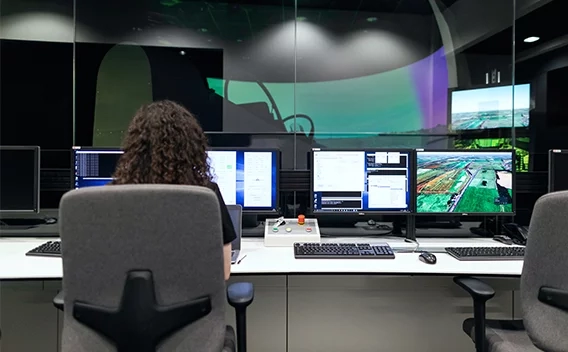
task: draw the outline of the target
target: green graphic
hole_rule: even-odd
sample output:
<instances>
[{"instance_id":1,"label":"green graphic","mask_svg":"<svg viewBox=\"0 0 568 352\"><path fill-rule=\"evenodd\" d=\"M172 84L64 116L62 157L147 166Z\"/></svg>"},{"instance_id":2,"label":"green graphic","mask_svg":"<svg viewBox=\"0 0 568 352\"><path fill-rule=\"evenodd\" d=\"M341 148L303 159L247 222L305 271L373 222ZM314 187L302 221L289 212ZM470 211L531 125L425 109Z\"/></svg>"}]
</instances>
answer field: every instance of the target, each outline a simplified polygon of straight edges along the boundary
<instances>
[{"instance_id":1,"label":"green graphic","mask_svg":"<svg viewBox=\"0 0 568 352\"><path fill-rule=\"evenodd\" d=\"M506 149L508 150L513 149L511 138L485 138L483 139L455 140L455 149ZM529 145L530 139L527 137L521 137L516 139L515 148L515 166L516 172L529 172Z\"/></svg>"},{"instance_id":2,"label":"green graphic","mask_svg":"<svg viewBox=\"0 0 568 352\"><path fill-rule=\"evenodd\" d=\"M142 105L152 102L151 68L146 54L141 47L130 45L116 45L106 54L100 66L97 79L97 92L96 96L93 141L93 146L119 146L122 142L122 137L128 126L133 115Z\"/></svg>"},{"instance_id":3,"label":"green graphic","mask_svg":"<svg viewBox=\"0 0 568 352\"><path fill-rule=\"evenodd\" d=\"M422 111L410 70L402 68L391 71L362 77L339 80L318 82L278 83L264 83L267 89L277 105L283 118L297 114L305 114L313 120L317 133L340 133L344 135L361 133L363 131L370 133L391 133L422 130ZM257 102L265 102L271 107L270 100L256 82L230 81L228 91L228 100L235 104L243 104ZM207 78L209 87L223 97L226 81L218 78ZM286 124L287 131L293 131L294 120L290 119Z\"/></svg>"}]
</instances>

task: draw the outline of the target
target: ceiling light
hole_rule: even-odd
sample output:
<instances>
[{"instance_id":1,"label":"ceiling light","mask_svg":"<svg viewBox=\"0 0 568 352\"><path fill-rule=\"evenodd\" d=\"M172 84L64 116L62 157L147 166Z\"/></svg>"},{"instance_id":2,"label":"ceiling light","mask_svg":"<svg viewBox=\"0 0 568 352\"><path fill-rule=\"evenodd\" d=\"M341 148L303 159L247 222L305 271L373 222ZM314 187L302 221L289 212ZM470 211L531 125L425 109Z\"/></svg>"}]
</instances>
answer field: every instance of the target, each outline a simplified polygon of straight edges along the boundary
<instances>
[{"instance_id":1,"label":"ceiling light","mask_svg":"<svg viewBox=\"0 0 568 352\"><path fill-rule=\"evenodd\" d=\"M524 42L527 43L532 43L537 41L541 39L540 38L535 36L530 36L532 37L528 37L524 39Z\"/></svg>"},{"instance_id":2,"label":"ceiling light","mask_svg":"<svg viewBox=\"0 0 568 352\"><path fill-rule=\"evenodd\" d=\"M379 19L376 17L369 17L365 20L367 20L367 22L375 22Z\"/></svg>"},{"instance_id":3,"label":"ceiling light","mask_svg":"<svg viewBox=\"0 0 568 352\"><path fill-rule=\"evenodd\" d=\"M208 32L208 29L206 28L199 28L198 31L203 33Z\"/></svg>"},{"instance_id":4,"label":"ceiling light","mask_svg":"<svg viewBox=\"0 0 568 352\"><path fill-rule=\"evenodd\" d=\"M297 19L297 21L306 21L307 19L306 17L302 16L298 16Z\"/></svg>"},{"instance_id":5,"label":"ceiling light","mask_svg":"<svg viewBox=\"0 0 568 352\"><path fill-rule=\"evenodd\" d=\"M183 51L180 51L180 55L184 56L186 54L185 51L181 50Z\"/></svg>"}]
</instances>

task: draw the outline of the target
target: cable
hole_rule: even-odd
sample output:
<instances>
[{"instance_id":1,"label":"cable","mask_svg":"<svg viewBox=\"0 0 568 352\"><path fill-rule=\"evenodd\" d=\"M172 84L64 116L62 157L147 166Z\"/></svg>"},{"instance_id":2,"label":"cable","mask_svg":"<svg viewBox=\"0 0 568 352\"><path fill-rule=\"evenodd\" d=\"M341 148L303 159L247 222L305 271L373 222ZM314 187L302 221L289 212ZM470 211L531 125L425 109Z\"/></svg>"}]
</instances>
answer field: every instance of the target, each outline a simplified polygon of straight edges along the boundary
<instances>
[{"instance_id":1,"label":"cable","mask_svg":"<svg viewBox=\"0 0 568 352\"><path fill-rule=\"evenodd\" d=\"M392 230L387 232L376 234L355 234L351 237L366 238L381 237L386 236L392 234ZM325 238L339 238L337 237L346 238L345 234L340 234L330 235L322 234L320 229L320 237Z\"/></svg>"},{"instance_id":2,"label":"cable","mask_svg":"<svg viewBox=\"0 0 568 352\"><path fill-rule=\"evenodd\" d=\"M418 241L406 238L404 240L405 243L413 243L417 246L414 249L410 250L402 249L404 250L395 250L395 252L400 253L416 253L420 245Z\"/></svg>"}]
</instances>

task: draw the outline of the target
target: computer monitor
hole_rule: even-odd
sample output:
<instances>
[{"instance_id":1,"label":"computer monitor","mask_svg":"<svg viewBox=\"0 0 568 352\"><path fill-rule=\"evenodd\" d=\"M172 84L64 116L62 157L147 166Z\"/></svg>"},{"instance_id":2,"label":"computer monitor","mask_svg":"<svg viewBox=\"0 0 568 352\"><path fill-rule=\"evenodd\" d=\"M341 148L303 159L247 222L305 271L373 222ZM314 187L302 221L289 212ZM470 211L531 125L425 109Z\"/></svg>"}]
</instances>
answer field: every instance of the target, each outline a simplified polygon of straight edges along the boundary
<instances>
[{"instance_id":1,"label":"computer monitor","mask_svg":"<svg viewBox=\"0 0 568 352\"><path fill-rule=\"evenodd\" d=\"M515 156L512 150L505 151L501 150L484 151L460 150L432 151L417 150L416 159L416 177L417 181L416 198L416 213L425 215L438 214L467 215L496 215L512 215L514 211L514 184Z\"/></svg>"},{"instance_id":2,"label":"computer monitor","mask_svg":"<svg viewBox=\"0 0 568 352\"><path fill-rule=\"evenodd\" d=\"M278 191L279 151L274 149L226 148L216 148L207 151L213 179L219 186L224 200L227 205L240 204L245 212L264 213L273 213L278 211ZM123 151L117 148L73 147L73 154L74 164L73 173L74 188L79 188L105 185L112 181L112 177L119 159Z\"/></svg>"},{"instance_id":3,"label":"computer monitor","mask_svg":"<svg viewBox=\"0 0 568 352\"><path fill-rule=\"evenodd\" d=\"M568 190L568 150L555 149L549 151L549 174L548 191L550 192L563 191Z\"/></svg>"},{"instance_id":4,"label":"computer monitor","mask_svg":"<svg viewBox=\"0 0 568 352\"><path fill-rule=\"evenodd\" d=\"M40 148L37 146L0 146L0 213L38 213L40 208L39 201L40 179L39 175L40 169Z\"/></svg>"},{"instance_id":5,"label":"computer monitor","mask_svg":"<svg viewBox=\"0 0 568 352\"><path fill-rule=\"evenodd\" d=\"M412 211L411 202L413 169L413 150L380 149L348 150L314 149L311 156L311 202L313 215L337 214L352 215L403 213L408 213Z\"/></svg>"},{"instance_id":6,"label":"computer monitor","mask_svg":"<svg viewBox=\"0 0 568 352\"><path fill-rule=\"evenodd\" d=\"M244 212L255 213L276 213L279 209L278 205L280 157L280 152L276 149L227 148L212 148L208 153L210 168L214 181L218 184L224 200L227 205L240 204Z\"/></svg>"},{"instance_id":7,"label":"computer monitor","mask_svg":"<svg viewBox=\"0 0 568 352\"><path fill-rule=\"evenodd\" d=\"M73 187L76 189L87 187L100 186L106 185L113 180L112 178L118 161L123 152L120 148L89 147L73 147Z\"/></svg>"},{"instance_id":8,"label":"computer monitor","mask_svg":"<svg viewBox=\"0 0 568 352\"><path fill-rule=\"evenodd\" d=\"M514 94L512 85L463 90L451 90L451 125L454 130L474 130L503 128L522 127L528 127L531 101L530 96L530 84L523 84L514 86Z\"/></svg>"}]
</instances>

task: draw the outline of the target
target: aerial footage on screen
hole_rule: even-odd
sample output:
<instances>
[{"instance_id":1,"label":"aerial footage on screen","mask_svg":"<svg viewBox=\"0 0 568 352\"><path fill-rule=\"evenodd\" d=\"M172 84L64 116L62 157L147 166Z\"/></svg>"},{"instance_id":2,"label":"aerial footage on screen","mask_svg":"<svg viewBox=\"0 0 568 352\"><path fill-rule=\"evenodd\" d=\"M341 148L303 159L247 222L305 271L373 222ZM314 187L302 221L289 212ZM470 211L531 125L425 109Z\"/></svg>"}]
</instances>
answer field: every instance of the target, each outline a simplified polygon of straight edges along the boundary
<instances>
[{"instance_id":1,"label":"aerial footage on screen","mask_svg":"<svg viewBox=\"0 0 568 352\"><path fill-rule=\"evenodd\" d=\"M513 111L509 110L496 110L460 113L452 114L452 125L455 130L469 130L484 129L507 128L511 128L513 125ZM514 110L515 127L527 127L529 124L529 109Z\"/></svg>"},{"instance_id":2,"label":"aerial footage on screen","mask_svg":"<svg viewBox=\"0 0 568 352\"><path fill-rule=\"evenodd\" d=\"M417 159L417 212L422 213L513 213L513 172L512 152L418 152Z\"/></svg>"},{"instance_id":3,"label":"aerial footage on screen","mask_svg":"<svg viewBox=\"0 0 568 352\"><path fill-rule=\"evenodd\" d=\"M529 127L530 103L530 84L515 85L514 95L512 86L503 86L469 90L452 91L451 118L452 128L455 130L473 130L503 128L522 127Z\"/></svg>"}]
</instances>

